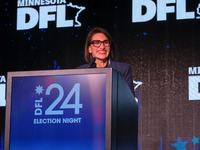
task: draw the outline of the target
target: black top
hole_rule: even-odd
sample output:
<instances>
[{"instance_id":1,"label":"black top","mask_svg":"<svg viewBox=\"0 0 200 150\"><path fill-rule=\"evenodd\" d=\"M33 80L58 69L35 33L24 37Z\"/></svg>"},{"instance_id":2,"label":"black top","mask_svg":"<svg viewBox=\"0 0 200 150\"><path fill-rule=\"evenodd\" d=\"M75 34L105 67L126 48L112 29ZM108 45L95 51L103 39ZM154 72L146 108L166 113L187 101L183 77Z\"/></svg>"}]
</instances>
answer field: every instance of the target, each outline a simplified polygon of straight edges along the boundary
<instances>
[{"instance_id":1,"label":"black top","mask_svg":"<svg viewBox=\"0 0 200 150\"><path fill-rule=\"evenodd\" d=\"M110 67L121 73L121 74L124 78L133 94L134 96L134 88L133 83L132 72L132 68L130 64L122 63L121 62L109 61L109 62L106 66L106 67ZM78 69L91 68L90 64L85 64L83 65L82 65L76 68Z\"/></svg>"}]
</instances>

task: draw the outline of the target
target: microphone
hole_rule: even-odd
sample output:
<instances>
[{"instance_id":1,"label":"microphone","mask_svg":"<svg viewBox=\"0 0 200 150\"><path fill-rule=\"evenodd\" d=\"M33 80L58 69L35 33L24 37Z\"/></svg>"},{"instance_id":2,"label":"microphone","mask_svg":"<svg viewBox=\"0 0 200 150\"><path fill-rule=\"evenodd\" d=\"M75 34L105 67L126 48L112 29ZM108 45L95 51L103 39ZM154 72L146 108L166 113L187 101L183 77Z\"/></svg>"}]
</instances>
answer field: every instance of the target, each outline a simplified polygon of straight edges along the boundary
<instances>
[{"instance_id":1,"label":"microphone","mask_svg":"<svg viewBox=\"0 0 200 150\"><path fill-rule=\"evenodd\" d=\"M96 62L95 64L96 59L97 58L93 57L90 59L89 68L96 68Z\"/></svg>"}]
</instances>

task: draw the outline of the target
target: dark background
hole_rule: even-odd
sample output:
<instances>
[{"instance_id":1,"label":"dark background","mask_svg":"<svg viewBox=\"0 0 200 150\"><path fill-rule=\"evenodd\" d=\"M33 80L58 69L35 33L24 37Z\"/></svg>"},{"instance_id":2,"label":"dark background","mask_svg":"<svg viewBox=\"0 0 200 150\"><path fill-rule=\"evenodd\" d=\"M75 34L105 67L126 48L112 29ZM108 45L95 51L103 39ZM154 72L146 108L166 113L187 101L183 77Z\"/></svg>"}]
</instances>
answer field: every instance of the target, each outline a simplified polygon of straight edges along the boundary
<instances>
[{"instance_id":1,"label":"dark background","mask_svg":"<svg viewBox=\"0 0 200 150\"><path fill-rule=\"evenodd\" d=\"M192 142L193 137L199 138L200 134L199 125L200 121L199 117L200 111L199 109L200 101L188 101L188 67L195 67L199 66L199 62L200 50L199 46L200 26L200 20L196 19L182 20L176 20L175 13L167 15L167 21L156 21L156 15L151 21L140 23L132 23L132 0L121 1L117 0L87 1L66 1L77 5L86 7L86 9L80 13L79 20L83 25L80 27L72 27L59 29L55 27L55 22L50 22L48 29L40 30L37 25L34 29L18 31L16 29L16 18L17 2L9 0L0 1L0 19L1 17L0 32L1 37L0 44L1 53L0 66L0 75L6 75L10 71L46 70L63 69L73 69L80 65L85 63L83 55L84 51L84 43L87 35L90 29L96 26L106 28L112 36L115 42L117 50L117 61L128 63L132 65L133 73L133 80L138 81L143 83L135 91L138 100L139 112L139 135L138 139L139 149L151 150L164 149L178 149L178 146L172 146L175 142L189 150L194 149L199 149L199 143ZM5 107L0 107L1 117L0 123L1 133L1 137L0 144L2 150L3 148L3 140ZM187 0L187 11L194 11L197 17L196 9L200 1L194 2ZM77 13L72 8L68 13ZM177 142L179 137L181 141ZM183 145L186 140L187 144Z\"/></svg>"}]
</instances>

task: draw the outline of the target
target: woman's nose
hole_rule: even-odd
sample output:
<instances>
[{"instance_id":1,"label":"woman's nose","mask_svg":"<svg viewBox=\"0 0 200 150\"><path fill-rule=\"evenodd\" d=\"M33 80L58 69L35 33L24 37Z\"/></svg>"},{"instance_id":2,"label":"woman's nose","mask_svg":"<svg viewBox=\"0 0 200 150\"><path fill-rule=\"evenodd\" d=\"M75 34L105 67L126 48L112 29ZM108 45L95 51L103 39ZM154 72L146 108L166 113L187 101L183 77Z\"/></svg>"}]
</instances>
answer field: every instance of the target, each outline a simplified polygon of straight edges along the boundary
<instances>
[{"instance_id":1,"label":"woman's nose","mask_svg":"<svg viewBox=\"0 0 200 150\"><path fill-rule=\"evenodd\" d=\"M101 48L103 48L104 50L105 47L103 42L101 42L100 47Z\"/></svg>"}]
</instances>

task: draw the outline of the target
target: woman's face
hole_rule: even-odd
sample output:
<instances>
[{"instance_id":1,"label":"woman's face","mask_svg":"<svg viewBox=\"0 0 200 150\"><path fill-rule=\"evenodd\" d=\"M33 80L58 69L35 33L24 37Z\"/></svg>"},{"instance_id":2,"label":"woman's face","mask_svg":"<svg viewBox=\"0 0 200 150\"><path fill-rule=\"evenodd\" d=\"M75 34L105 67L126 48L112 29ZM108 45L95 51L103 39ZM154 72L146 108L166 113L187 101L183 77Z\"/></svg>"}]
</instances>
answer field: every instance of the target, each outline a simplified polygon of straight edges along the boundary
<instances>
[{"instance_id":1,"label":"woman's face","mask_svg":"<svg viewBox=\"0 0 200 150\"><path fill-rule=\"evenodd\" d=\"M97 33L93 35L91 39L91 43L92 43L88 48L88 52L92 54L92 56L99 60L104 61L106 61L109 55L110 51L110 42L106 36L102 33Z\"/></svg>"}]
</instances>

